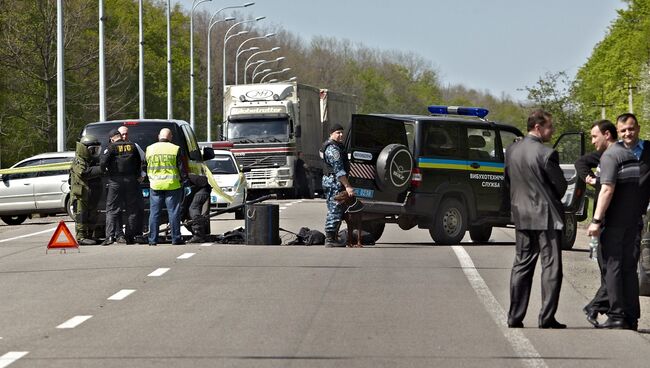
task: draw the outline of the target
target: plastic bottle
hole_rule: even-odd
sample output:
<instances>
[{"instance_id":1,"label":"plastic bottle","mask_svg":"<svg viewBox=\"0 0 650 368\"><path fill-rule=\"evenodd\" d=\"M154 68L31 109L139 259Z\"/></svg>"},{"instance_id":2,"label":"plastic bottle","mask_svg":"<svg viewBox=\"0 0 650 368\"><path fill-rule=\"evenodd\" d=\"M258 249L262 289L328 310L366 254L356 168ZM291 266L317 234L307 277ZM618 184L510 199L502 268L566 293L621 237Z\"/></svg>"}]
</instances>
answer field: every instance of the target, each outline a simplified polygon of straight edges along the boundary
<instances>
[{"instance_id":1,"label":"plastic bottle","mask_svg":"<svg viewBox=\"0 0 650 368\"><path fill-rule=\"evenodd\" d=\"M591 236L589 244L589 258L595 261L597 261L597 252L599 245L599 238L595 236Z\"/></svg>"}]
</instances>

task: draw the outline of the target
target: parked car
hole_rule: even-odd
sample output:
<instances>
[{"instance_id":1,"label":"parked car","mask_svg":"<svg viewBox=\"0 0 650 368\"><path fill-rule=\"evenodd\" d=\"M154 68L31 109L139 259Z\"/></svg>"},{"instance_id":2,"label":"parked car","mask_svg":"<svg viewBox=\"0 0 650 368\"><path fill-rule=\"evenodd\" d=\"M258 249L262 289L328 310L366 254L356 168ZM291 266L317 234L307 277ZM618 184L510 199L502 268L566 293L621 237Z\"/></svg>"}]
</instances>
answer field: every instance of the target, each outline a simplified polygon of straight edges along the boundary
<instances>
[{"instance_id":1,"label":"parked car","mask_svg":"<svg viewBox=\"0 0 650 368\"><path fill-rule=\"evenodd\" d=\"M238 164L233 154L228 150L214 150L215 158L205 161L207 166L211 171L218 185L225 193L233 198L233 203L228 203L223 197L218 195L214 190L211 194L211 206L219 209L223 209L243 204L246 200L247 188L246 180L243 171ZM244 219L244 207L235 212L236 219Z\"/></svg>"},{"instance_id":2,"label":"parked car","mask_svg":"<svg viewBox=\"0 0 650 368\"><path fill-rule=\"evenodd\" d=\"M34 214L45 215L52 215L62 213L70 214L69 203L69 169L52 171L40 171L28 173L6 174L0 176L0 219L8 225L18 225L22 223L29 217L31 218ZM22 160L11 167L20 168L39 165L67 162L71 162L76 154L72 151L67 152L44 153Z\"/></svg>"},{"instance_id":3,"label":"parked car","mask_svg":"<svg viewBox=\"0 0 650 368\"><path fill-rule=\"evenodd\" d=\"M364 229L372 233L375 239L380 239L386 223L397 223L404 231L416 227L428 229L433 240L438 244L458 244L468 231L473 242L484 242L490 239L493 228L511 226L509 193L504 182L504 153L506 148L523 135L516 127L485 120L488 110L480 108L429 106L430 115L360 114L353 115L346 142L347 151L350 158L350 180L356 194L364 204ZM576 222L584 218L584 182L578 181L573 164L584 151L583 133L564 133L554 145L560 156L560 165L570 186L563 199L566 211L566 224L563 235L563 249L572 249L576 234Z\"/></svg>"}]
</instances>

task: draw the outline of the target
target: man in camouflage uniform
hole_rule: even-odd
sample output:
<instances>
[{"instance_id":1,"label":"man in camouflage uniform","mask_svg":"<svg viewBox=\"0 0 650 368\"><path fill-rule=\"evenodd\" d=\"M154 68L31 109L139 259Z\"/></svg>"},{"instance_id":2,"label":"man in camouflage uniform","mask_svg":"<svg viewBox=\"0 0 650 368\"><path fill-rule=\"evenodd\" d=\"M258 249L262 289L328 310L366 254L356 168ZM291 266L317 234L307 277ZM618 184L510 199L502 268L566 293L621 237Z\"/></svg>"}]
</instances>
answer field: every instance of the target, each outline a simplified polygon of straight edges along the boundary
<instances>
[{"instance_id":1,"label":"man in camouflage uniform","mask_svg":"<svg viewBox=\"0 0 650 368\"><path fill-rule=\"evenodd\" d=\"M325 141L321 149L321 155L325 163L324 168L324 175L322 179L322 185L326 199L328 212L326 217L325 230L326 238L325 247L342 247L346 244L337 240L338 231L341 224L344 212L344 208L336 202L334 198L336 194L344 190L351 196L355 195L348 179L349 167L348 158L343 145L343 127L339 124L333 124L329 130L330 135L329 139Z\"/></svg>"},{"instance_id":2,"label":"man in camouflage uniform","mask_svg":"<svg viewBox=\"0 0 650 368\"><path fill-rule=\"evenodd\" d=\"M97 222L97 205L102 195L101 177L102 173L99 164L100 143L97 138L91 135L85 135L80 141L76 143L75 157L72 163L70 171L70 189L71 201L74 211L75 219L76 238L80 245L93 245L97 244L96 237L94 233Z\"/></svg>"}]
</instances>

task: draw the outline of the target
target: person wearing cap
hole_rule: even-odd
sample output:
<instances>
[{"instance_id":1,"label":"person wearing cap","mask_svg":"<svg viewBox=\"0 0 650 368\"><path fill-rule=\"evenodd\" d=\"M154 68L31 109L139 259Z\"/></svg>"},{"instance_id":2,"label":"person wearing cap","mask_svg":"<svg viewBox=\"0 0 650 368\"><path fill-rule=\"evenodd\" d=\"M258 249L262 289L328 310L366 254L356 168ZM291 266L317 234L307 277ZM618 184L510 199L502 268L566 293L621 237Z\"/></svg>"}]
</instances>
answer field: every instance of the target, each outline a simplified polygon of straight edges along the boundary
<instances>
[{"instance_id":1,"label":"person wearing cap","mask_svg":"<svg viewBox=\"0 0 650 368\"><path fill-rule=\"evenodd\" d=\"M94 135L84 135L76 145L75 156L70 169L70 180L69 178L71 203L74 213L75 229L77 242L81 245L96 245L100 234L95 234L97 222L97 205L103 192L101 181L102 172L99 164L100 142Z\"/></svg>"},{"instance_id":2,"label":"person wearing cap","mask_svg":"<svg viewBox=\"0 0 650 368\"><path fill-rule=\"evenodd\" d=\"M321 156L324 161L324 174L322 180L322 185L326 199L327 209L327 214L325 223L326 247L343 247L346 245L337 239L339 227L340 227L345 209L333 198L340 192L345 190L351 198L355 195L348 179L349 165L346 151L343 145L344 133L343 127L339 124L335 122L328 131L330 135L328 140L324 142L320 151Z\"/></svg>"},{"instance_id":3,"label":"person wearing cap","mask_svg":"<svg viewBox=\"0 0 650 368\"><path fill-rule=\"evenodd\" d=\"M108 173L108 179L106 201L106 239L102 245L109 245L115 243L132 243L137 227L136 213L137 207L137 196L141 196L138 178L141 171L141 161L140 156L134 143L125 141L118 129L114 129L109 132L109 144L99 160L102 171ZM126 228L126 234L121 230L121 220L122 210L125 210L127 219Z\"/></svg>"},{"instance_id":4,"label":"person wearing cap","mask_svg":"<svg viewBox=\"0 0 650 368\"><path fill-rule=\"evenodd\" d=\"M146 244L147 240L143 237L144 217L144 198L141 193L136 198L137 209L136 210L136 222L132 242L139 244ZM123 140L127 142L131 142L129 138L128 127L123 125L118 128ZM139 154L143 167L146 162L145 153L137 142L133 142ZM138 180L141 184L146 176L146 173L142 168ZM127 239L129 242L131 239Z\"/></svg>"}]
</instances>

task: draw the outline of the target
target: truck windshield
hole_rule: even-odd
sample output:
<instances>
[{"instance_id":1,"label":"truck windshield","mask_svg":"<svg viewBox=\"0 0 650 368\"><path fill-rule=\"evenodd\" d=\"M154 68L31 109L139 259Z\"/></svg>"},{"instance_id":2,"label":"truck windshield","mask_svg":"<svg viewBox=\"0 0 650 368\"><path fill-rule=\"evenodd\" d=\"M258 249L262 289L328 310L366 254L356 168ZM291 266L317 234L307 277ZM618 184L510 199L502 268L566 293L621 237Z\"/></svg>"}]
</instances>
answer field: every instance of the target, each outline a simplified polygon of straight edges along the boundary
<instances>
[{"instance_id":1,"label":"truck windshield","mask_svg":"<svg viewBox=\"0 0 650 368\"><path fill-rule=\"evenodd\" d=\"M287 119L246 119L244 120L237 120L229 121L228 128L228 139L233 142L238 143L251 143L274 142L287 142L289 138L289 124Z\"/></svg>"}]
</instances>

